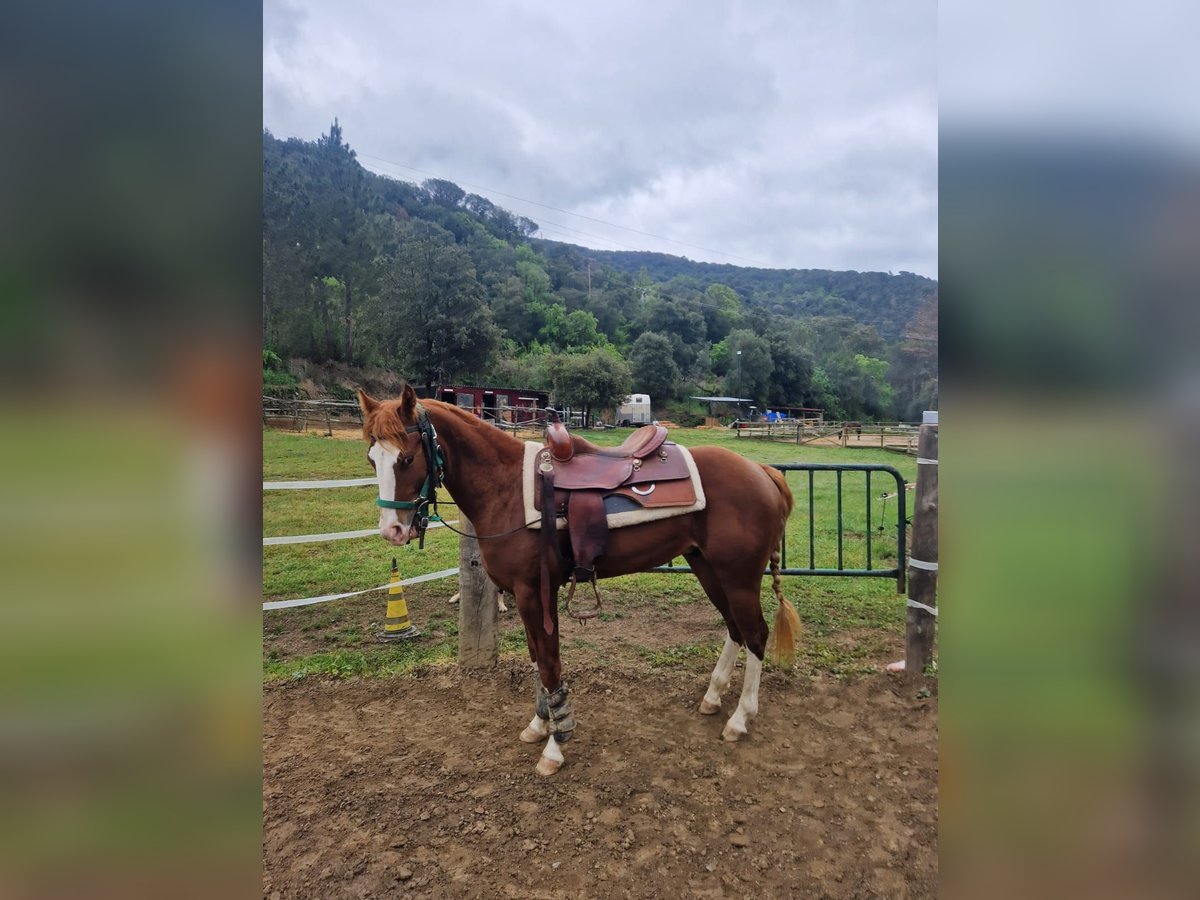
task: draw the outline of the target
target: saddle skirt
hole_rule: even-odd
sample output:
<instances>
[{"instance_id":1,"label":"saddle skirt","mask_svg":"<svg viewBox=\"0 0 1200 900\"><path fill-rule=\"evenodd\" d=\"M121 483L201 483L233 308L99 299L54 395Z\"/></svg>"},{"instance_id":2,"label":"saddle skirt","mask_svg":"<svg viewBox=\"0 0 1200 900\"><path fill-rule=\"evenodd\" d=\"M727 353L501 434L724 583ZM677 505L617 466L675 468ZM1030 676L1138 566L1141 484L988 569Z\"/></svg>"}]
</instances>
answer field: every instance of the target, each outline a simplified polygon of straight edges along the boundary
<instances>
[{"instance_id":1,"label":"saddle skirt","mask_svg":"<svg viewBox=\"0 0 1200 900\"><path fill-rule=\"evenodd\" d=\"M577 491L596 492L603 496L607 523L610 530L704 510L706 503L704 490L693 459L687 448L673 443L664 443L652 454L641 460L593 455L577 455L567 464L550 457L548 448L534 442L526 442L522 479L526 521L533 523L528 527L540 529L541 489L540 466L547 463L554 466L556 522L557 529L565 529L568 523L562 514L570 494Z\"/></svg>"}]
</instances>

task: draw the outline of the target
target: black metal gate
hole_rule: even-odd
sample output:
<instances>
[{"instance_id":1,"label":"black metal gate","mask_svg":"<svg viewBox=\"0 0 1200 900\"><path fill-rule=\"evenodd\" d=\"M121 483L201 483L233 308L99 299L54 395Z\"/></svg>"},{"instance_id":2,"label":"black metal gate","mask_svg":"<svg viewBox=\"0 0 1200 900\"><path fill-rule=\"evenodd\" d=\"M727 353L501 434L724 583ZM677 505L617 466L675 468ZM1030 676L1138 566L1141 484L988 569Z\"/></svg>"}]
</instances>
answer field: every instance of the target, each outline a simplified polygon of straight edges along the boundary
<instances>
[{"instance_id":1,"label":"black metal gate","mask_svg":"<svg viewBox=\"0 0 1200 900\"><path fill-rule=\"evenodd\" d=\"M906 532L907 516L905 482L900 472L891 466L875 464L839 464L793 463L771 465L782 472L807 472L808 538L807 566L789 566L786 533L781 548L782 552L781 573L786 575L895 578L898 594L906 590ZM865 567L846 568L844 551L845 523L844 481L846 473L863 473L865 477ZM817 565L815 502L815 488L817 473L834 473L836 491L836 565L823 555L821 567ZM896 565L885 568L874 567L873 543L887 540L890 546L892 538L885 534L875 537L872 519L873 505L872 474L879 473L876 482L888 475L895 485L895 516L891 523L887 522L887 499L876 498L882 505L878 528L882 532L890 526L895 529ZM691 572L690 567L670 565L651 569L657 572ZM803 507L797 502L797 510Z\"/></svg>"}]
</instances>

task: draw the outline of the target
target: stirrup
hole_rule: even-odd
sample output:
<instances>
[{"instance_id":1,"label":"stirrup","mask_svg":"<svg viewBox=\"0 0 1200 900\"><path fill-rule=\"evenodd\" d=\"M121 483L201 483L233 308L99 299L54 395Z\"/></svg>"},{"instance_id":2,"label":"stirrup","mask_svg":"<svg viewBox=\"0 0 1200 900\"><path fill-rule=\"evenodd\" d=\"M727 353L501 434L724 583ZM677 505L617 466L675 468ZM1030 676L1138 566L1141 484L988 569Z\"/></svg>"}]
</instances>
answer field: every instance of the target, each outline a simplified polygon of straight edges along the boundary
<instances>
[{"instance_id":1,"label":"stirrup","mask_svg":"<svg viewBox=\"0 0 1200 900\"><path fill-rule=\"evenodd\" d=\"M577 609L572 609L572 603L575 598L575 592L578 582L578 575L573 573L570 581L570 585L565 605L568 615L582 623L589 619L598 617L601 611L602 603L598 590L594 570L592 570L590 581L594 594L594 605L589 601Z\"/></svg>"}]
</instances>

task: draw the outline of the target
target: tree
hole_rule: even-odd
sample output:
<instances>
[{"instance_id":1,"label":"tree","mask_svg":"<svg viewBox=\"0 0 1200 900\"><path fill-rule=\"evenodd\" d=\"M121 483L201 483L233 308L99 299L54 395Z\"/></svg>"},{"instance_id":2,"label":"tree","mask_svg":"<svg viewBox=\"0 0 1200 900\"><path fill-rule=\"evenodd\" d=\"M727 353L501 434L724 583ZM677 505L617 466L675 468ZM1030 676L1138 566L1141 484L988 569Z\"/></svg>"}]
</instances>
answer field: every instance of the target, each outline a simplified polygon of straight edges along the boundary
<instances>
[{"instance_id":1,"label":"tree","mask_svg":"<svg viewBox=\"0 0 1200 900\"><path fill-rule=\"evenodd\" d=\"M938 294L935 289L918 308L904 333L904 339L888 377L896 389L895 404L897 416L906 421L918 420L922 410L936 408L938 401L938 361L937 357L938 321Z\"/></svg>"},{"instance_id":2,"label":"tree","mask_svg":"<svg viewBox=\"0 0 1200 900\"><path fill-rule=\"evenodd\" d=\"M747 397L763 404L766 399L773 367L769 344L766 340L748 329L731 332L728 340L729 354L728 360L727 388L733 396Z\"/></svg>"},{"instance_id":3,"label":"tree","mask_svg":"<svg viewBox=\"0 0 1200 900\"><path fill-rule=\"evenodd\" d=\"M429 194L434 202L441 206L451 209L457 208L466 196L466 192L454 183L447 180L434 178L424 181L422 186Z\"/></svg>"},{"instance_id":4,"label":"tree","mask_svg":"<svg viewBox=\"0 0 1200 900\"><path fill-rule=\"evenodd\" d=\"M858 370L859 388L863 401L864 410L871 418L892 418L893 406L893 390L887 379L889 365L885 360L868 357L862 354L857 354L854 359Z\"/></svg>"},{"instance_id":5,"label":"tree","mask_svg":"<svg viewBox=\"0 0 1200 900\"><path fill-rule=\"evenodd\" d=\"M632 380L628 365L613 348L597 348L586 353L572 353L556 355L548 363L555 402L583 412L586 422L590 422L593 410L616 408L628 396L632 388Z\"/></svg>"},{"instance_id":6,"label":"tree","mask_svg":"<svg viewBox=\"0 0 1200 900\"><path fill-rule=\"evenodd\" d=\"M655 332L645 332L634 342L630 356L633 382L638 390L650 394L655 401L665 401L677 397L680 373L672 355L671 341L665 336Z\"/></svg>"},{"instance_id":7,"label":"tree","mask_svg":"<svg viewBox=\"0 0 1200 900\"><path fill-rule=\"evenodd\" d=\"M799 335L791 329L782 327L770 333L768 340L773 366L767 400L773 405L806 405L806 401L811 400L812 389L813 359L799 341Z\"/></svg>"},{"instance_id":8,"label":"tree","mask_svg":"<svg viewBox=\"0 0 1200 900\"><path fill-rule=\"evenodd\" d=\"M825 410L825 419L829 421L845 421L848 417L837 395L832 379L823 367L818 365L814 368L812 381L813 397L813 405Z\"/></svg>"},{"instance_id":9,"label":"tree","mask_svg":"<svg viewBox=\"0 0 1200 900\"><path fill-rule=\"evenodd\" d=\"M695 302L669 296L660 295L649 301L645 311L645 330L651 330L666 335L671 342L673 359L681 372L690 370L699 351L704 348L707 334L705 319Z\"/></svg>"},{"instance_id":10,"label":"tree","mask_svg":"<svg viewBox=\"0 0 1200 900\"><path fill-rule=\"evenodd\" d=\"M471 267L456 255L454 265L460 276L473 266L474 278L463 281L465 295L486 297L509 358L547 359L546 353L581 350L610 343L631 359L638 337L648 332L667 338L676 372L667 393L680 393L688 380L707 382L712 373L726 381L710 390L794 404L800 395L852 418L900 414L907 419L937 404L937 283L914 275L803 270L782 271L693 262L664 254L610 253L534 238L537 225L447 181L433 178L422 186L365 171L335 121L319 141L279 140L263 131L262 318L264 338L283 358L340 359L355 364L391 363L401 357L399 294L417 292L410 244L426 240L465 248ZM488 337L457 361L446 359L437 371L482 370L495 343ZM746 333L767 341L771 365L763 365ZM419 277L430 284L446 277L434 268ZM883 378L878 372L883 360L892 364ZM469 317L456 316L450 333Z\"/></svg>"},{"instance_id":11,"label":"tree","mask_svg":"<svg viewBox=\"0 0 1200 900\"><path fill-rule=\"evenodd\" d=\"M387 278L383 314L388 332L388 347L402 358L411 377L429 387L454 381L463 374L484 370L499 344L500 334L494 324L467 252L449 240L417 235L404 243Z\"/></svg>"},{"instance_id":12,"label":"tree","mask_svg":"<svg viewBox=\"0 0 1200 900\"><path fill-rule=\"evenodd\" d=\"M563 331L566 347L570 349L586 349L592 347L600 346L605 343L604 337L599 333L597 319L592 313L585 310L575 310L566 316Z\"/></svg>"},{"instance_id":13,"label":"tree","mask_svg":"<svg viewBox=\"0 0 1200 900\"><path fill-rule=\"evenodd\" d=\"M736 325L741 314L741 300L735 291L723 284L712 284L704 292L704 305L702 311L707 327L709 341L715 344L723 340Z\"/></svg>"}]
</instances>

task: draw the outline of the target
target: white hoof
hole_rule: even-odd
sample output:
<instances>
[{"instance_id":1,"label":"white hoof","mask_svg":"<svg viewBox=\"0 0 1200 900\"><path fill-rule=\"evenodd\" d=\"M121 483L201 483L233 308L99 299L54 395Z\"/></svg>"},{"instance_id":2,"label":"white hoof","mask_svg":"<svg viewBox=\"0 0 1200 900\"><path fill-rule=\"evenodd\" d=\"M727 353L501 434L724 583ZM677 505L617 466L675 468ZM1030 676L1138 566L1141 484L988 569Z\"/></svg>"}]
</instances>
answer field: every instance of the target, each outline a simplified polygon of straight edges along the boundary
<instances>
[{"instance_id":1,"label":"white hoof","mask_svg":"<svg viewBox=\"0 0 1200 900\"><path fill-rule=\"evenodd\" d=\"M556 773L565 761L555 737L551 736L536 767L538 774L544 776L550 776Z\"/></svg>"},{"instance_id":2,"label":"white hoof","mask_svg":"<svg viewBox=\"0 0 1200 900\"><path fill-rule=\"evenodd\" d=\"M740 727L730 721L724 728L722 734L722 738L728 742L734 742L742 740L747 733L746 727Z\"/></svg>"},{"instance_id":3,"label":"white hoof","mask_svg":"<svg viewBox=\"0 0 1200 900\"><path fill-rule=\"evenodd\" d=\"M533 744L534 743L539 743L544 740L549 736L549 729L547 723L535 714L527 727L520 733L519 737L522 742Z\"/></svg>"},{"instance_id":4,"label":"white hoof","mask_svg":"<svg viewBox=\"0 0 1200 900\"><path fill-rule=\"evenodd\" d=\"M519 739L523 742L531 744L541 743L545 739L546 735L537 731L527 726L519 735Z\"/></svg>"},{"instance_id":5,"label":"white hoof","mask_svg":"<svg viewBox=\"0 0 1200 900\"><path fill-rule=\"evenodd\" d=\"M461 594L457 593L449 599L448 603L452 605L458 603L460 599L460 595Z\"/></svg>"},{"instance_id":6,"label":"white hoof","mask_svg":"<svg viewBox=\"0 0 1200 900\"><path fill-rule=\"evenodd\" d=\"M713 715L720 711L721 707L720 702L714 703L710 703L706 698L701 701L699 708L699 712L704 715Z\"/></svg>"}]
</instances>

